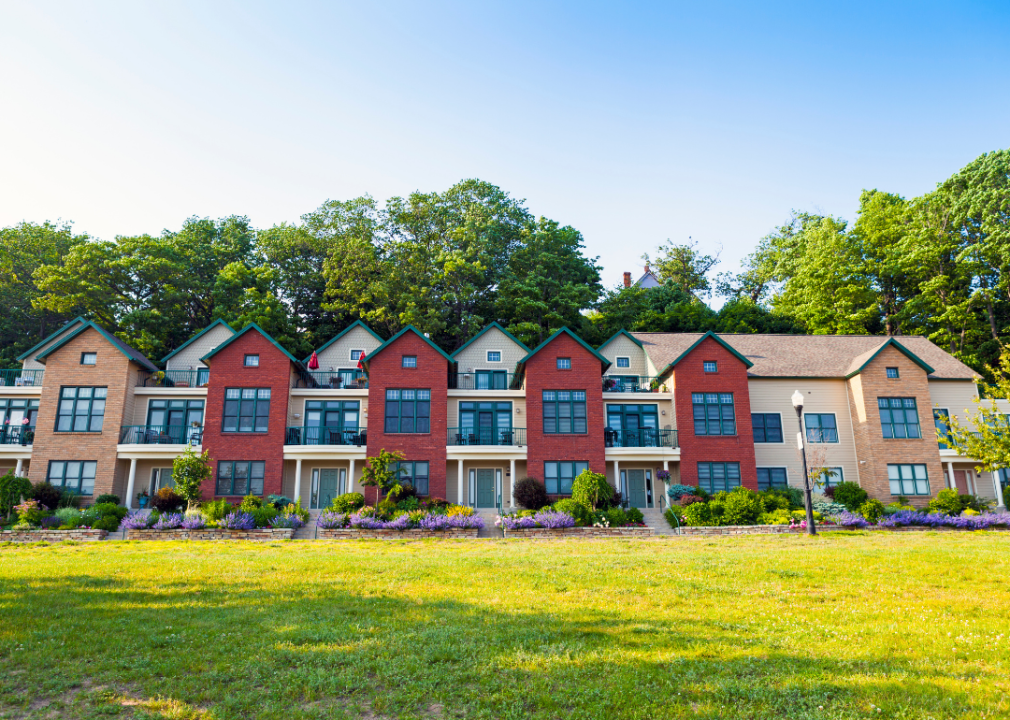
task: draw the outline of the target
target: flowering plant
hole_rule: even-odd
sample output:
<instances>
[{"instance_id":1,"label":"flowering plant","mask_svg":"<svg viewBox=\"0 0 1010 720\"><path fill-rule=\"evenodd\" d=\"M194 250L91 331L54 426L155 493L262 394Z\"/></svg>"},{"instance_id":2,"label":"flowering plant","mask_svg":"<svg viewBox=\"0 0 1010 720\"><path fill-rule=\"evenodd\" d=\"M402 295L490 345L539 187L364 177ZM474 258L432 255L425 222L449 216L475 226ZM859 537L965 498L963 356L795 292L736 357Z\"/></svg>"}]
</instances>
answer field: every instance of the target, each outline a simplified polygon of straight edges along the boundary
<instances>
[{"instance_id":1,"label":"flowering plant","mask_svg":"<svg viewBox=\"0 0 1010 720\"><path fill-rule=\"evenodd\" d=\"M19 524L27 524L33 526L39 525L48 510L48 507L33 499L29 499L14 507L18 518Z\"/></svg>"},{"instance_id":2,"label":"flowering plant","mask_svg":"<svg viewBox=\"0 0 1010 720\"><path fill-rule=\"evenodd\" d=\"M936 527L948 527L969 530L981 530L993 527L1003 527L1010 526L1010 513L1005 511L971 516L952 516L942 513L930 513L924 514L913 511L900 511L882 518L878 521L878 527L891 528L909 526Z\"/></svg>"},{"instance_id":3,"label":"flowering plant","mask_svg":"<svg viewBox=\"0 0 1010 720\"><path fill-rule=\"evenodd\" d=\"M181 528L189 530L198 530L206 527L206 521L201 513L194 513L192 514L188 514L182 519Z\"/></svg>"},{"instance_id":4,"label":"flowering plant","mask_svg":"<svg viewBox=\"0 0 1010 720\"><path fill-rule=\"evenodd\" d=\"M330 510L325 510L317 517L316 526L323 529L334 529L347 527L348 517L347 513L340 513Z\"/></svg>"},{"instance_id":5,"label":"flowering plant","mask_svg":"<svg viewBox=\"0 0 1010 720\"><path fill-rule=\"evenodd\" d=\"M160 515L151 527L156 530L162 530L175 529L181 527L184 519L182 513L166 513Z\"/></svg>"},{"instance_id":6,"label":"flowering plant","mask_svg":"<svg viewBox=\"0 0 1010 720\"><path fill-rule=\"evenodd\" d=\"M269 526L273 528L292 528L296 529L302 527L304 523L299 515L293 514L278 515L268 521Z\"/></svg>"},{"instance_id":7,"label":"flowering plant","mask_svg":"<svg viewBox=\"0 0 1010 720\"><path fill-rule=\"evenodd\" d=\"M40 522L40 527L44 529L49 528L55 528L61 525L62 521L58 517L52 516L47 517L43 517Z\"/></svg>"},{"instance_id":8,"label":"flowering plant","mask_svg":"<svg viewBox=\"0 0 1010 720\"><path fill-rule=\"evenodd\" d=\"M846 511L838 514L835 518L835 523L841 527L852 528L866 528L871 524L860 514Z\"/></svg>"},{"instance_id":9,"label":"flowering plant","mask_svg":"<svg viewBox=\"0 0 1010 720\"><path fill-rule=\"evenodd\" d=\"M228 514L218 521L218 528L238 530L251 530L255 528L255 518L251 514L239 511L235 511Z\"/></svg>"},{"instance_id":10,"label":"flowering plant","mask_svg":"<svg viewBox=\"0 0 1010 720\"><path fill-rule=\"evenodd\" d=\"M532 516L501 515L496 518L495 525L510 530L540 528L566 528L575 526L575 518L568 513L547 509L539 511Z\"/></svg>"},{"instance_id":11,"label":"flowering plant","mask_svg":"<svg viewBox=\"0 0 1010 720\"><path fill-rule=\"evenodd\" d=\"M660 469L656 471L656 478L661 481L665 482L669 480L671 476L670 471Z\"/></svg>"},{"instance_id":12,"label":"flowering plant","mask_svg":"<svg viewBox=\"0 0 1010 720\"><path fill-rule=\"evenodd\" d=\"M151 526L158 517L153 514L148 514L138 510L127 512L120 523L120 530L137 529L145 529Z\"/></svg>"}]
</instances>

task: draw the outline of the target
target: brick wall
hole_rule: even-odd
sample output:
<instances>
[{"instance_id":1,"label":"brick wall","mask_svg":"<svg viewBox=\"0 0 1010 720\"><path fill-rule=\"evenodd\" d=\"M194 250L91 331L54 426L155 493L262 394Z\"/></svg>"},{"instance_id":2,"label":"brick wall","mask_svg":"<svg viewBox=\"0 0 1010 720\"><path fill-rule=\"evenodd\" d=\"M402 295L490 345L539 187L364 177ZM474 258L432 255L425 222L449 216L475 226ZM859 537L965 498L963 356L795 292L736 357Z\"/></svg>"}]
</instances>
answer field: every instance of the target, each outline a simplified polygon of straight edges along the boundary
<instances>
[{"instance_id":1,"label":"brick wall","mask_svg":"<svg viewBox=\"0 0 1010 720\"><path fill-rule=\"evenodd\" d=\"M291 378L291 363L288 357L263 335L254 329L247 332L211 358L203 439L203 449L207 450L212 461L213 475L203 484L202 493L205 498L217 497L215 487L218 461L261 461L265 462L264 495L282 494L283 470L283 445L285 436ZM271 388L271 401L267 433L222 433L225 388ZM244 367L245 354L259 354L259 367ZM232 501L240 499L233 496L223 496Z\"/></svg>"},{"instance_id":2,"label":"brick wall","mask_svg":"<svg viewBox=\"0 0 1010 720\"><path fill-rule=\"evenodd\" d=\"M378 355L369 359L369 376L367 453L369 457L378 455L380 450L401 451L409 461L425 461L429 463L429 497L446 497L446 464L448 361L421 337L413 332L406 332ZM385 389L431 389L430 433L404 434L384 432L385 408ZM405 354L417 356L417 368L402 368L402 358ZM366 498L370 504L376 501L375 488L366 488Z\"/></svg>"},{"instance_id":3,"label":"brick wall","mask_svg":"<svg viewBox=\"0 0 1010 720\"><path fill-rule=\"evenodd\" d=\"M757 490L756 467L747 372L745 364L712 338L707 338L675 366L672 382L679 443L681 449L680 482L689 485L698 485L697 462L740 462L741 484L745 487ZM692 396L696 392L733 393L737 435L733 436L696 436L694 432ZM704 373L703 362L715 360L719 371L715 373Z\"/></svg>"},{"instance_id":4,"label":"brick wall","mask_svg":"<svg viewBox=\"0 0 1010 720\"><path fill-rule=\"evenodd\" d=\"M529 476L543 481L544 463L548 461L586 461L593 472L606 474L604 436L604 412L602 386L602 367L598 358L568 335L561 334L527 361L525 372L527 441L528 445L527 465ZM587 434L543 434L543 390L585 390L587 406ZM557 357L571 357L571 370L558 370Z\"/></svg>"},{"instance_id":5,"label":"brick wall","mask_svg":"<svg viewBox=\"0 0 1010 720\"><path fill-rule=\"evenodd\" d=\"M926 464L932 497L946 487L932 416L932 401L925 371L892 346L886 348L860 373L848 381L851 411L859 468L859 483L871 497L880 500L886 504L895 500L890 491L887 466L891 463ZM922 439L884 439L877 402L879 397L915 397ZM913 506L925 506L930 498L925 496L908 496ZM898 367L899 379L886 378L886 367Z\"/></svg>"},{"instance_id":6,"label":"brick wall","mask_svg":"<svg viewBox=\"0 0 1010 720\"><path fill-rule=\"evenodd\" d=\"M50 460L80 460L97 462L93 497L106 493L115 493L125 498L125 480L122 472L117 472L117 445L125 410L132 407L137 374L136 366L117 348L94 329L89 328L47 358L46 363L29 473L32 482L44 481L47 477ZM62 386L104 386L108 388L102 431L97 433L58 433L54 431ZM93 366L81 365L81 352L96 352L98 362Z\"/></svg>"}]
</instances>

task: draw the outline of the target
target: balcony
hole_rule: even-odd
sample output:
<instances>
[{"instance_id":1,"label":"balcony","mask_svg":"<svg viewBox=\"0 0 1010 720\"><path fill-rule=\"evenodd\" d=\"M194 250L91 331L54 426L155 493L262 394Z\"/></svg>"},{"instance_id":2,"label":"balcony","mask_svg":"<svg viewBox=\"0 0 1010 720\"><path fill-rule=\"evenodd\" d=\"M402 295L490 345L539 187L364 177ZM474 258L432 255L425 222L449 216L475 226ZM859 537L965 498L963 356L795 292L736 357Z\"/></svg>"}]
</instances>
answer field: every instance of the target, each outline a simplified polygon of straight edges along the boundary
<instances>
[{"instance_id":1,"label":"balcony","mask_svg":"<svg viewBox=\"0 0 1010 720\"><path fill-rule=\"evenodd\" d=\"M604 429L605 448L677 448L677 430L663 430L652 428L642 428L634 430L617 430L609 428Z\"/></svg>"},{"instance_id":2,"label":"balcony","mask_svg":"<svg viewBox=\"0 0 1010 720\"><path fill-rule=\"evenodd\" d=\"M169 444L183 444L200 445L202 441L202 426L166 425L140 425L136 426L122 426L120 433L119 444L141 444L146 445Z\"/></svg>"},{"instance_id":3,"label":"balcony","mask_svg":"<svg viewBox=\"0 0 1010 720\"><path fill-rule=\"evenodd\" d=\"M286 432L285 445L320 446L350 446L363 447L367 445L367 431L363 429L343 430L338 428L322 427L288 427Z\"/></svg>"},{"instance_id":4,"label":"balcony","mask_svg":"<svg viewBox=\"0 0 1010 720\"><path fill-rule=\"evenodd\" d=\"M206 387L209 380L209 369L204 369L166 371L155 373L145 373L139 376L137 387L155 387L178 388Z\"/></svg>"},{"instance_id":5,"label":"balcony","mask_svg":"<svg viewBox=\"0 0 1010 720\"><path fill-rule=\"evenodd\" d=\"M331 370L329 371L300 371L294 381L293 388L316 389L368 389L368 378L361 370Z\"/></svg>"},{"instance_id":6,"label":"balcony","mask_svg":"<svg viewBox=\"0 0 1010 720\"><path fill-rule=\"evenodd\" d=\"M31 446L33 443L35 428L28 426L17 426L13 427L5 426L0 429L0 445L10 445Z\"/></svg>"},{"instance_id":7,"label":"balcony","mask_svg":"<svg viewBox=\"0 0 1010 720\"><path fill-rule=\"evenodd\" d=\"M658 377L650 376L631 376L609 375L603 377L602 386L603 393L639 393L658 392L660 388L663 384Z\"/></svg>"},{"instance_id":8,"label":"balcony","mask_svg":"<svg viewBox=\"0 0 1010 720\"><path fill-rule=\"evenodd\" d=\"M447 437L447 446L453 447L472 446L495 446L522 447L526 445L526 428L493 429L495 428L456 427L458 428L448 428Z\"/></svg>"},{"instance_id":9,"label":"balcony","mask_svg":"<svg viewBox=\"0 0 1010 720\"><path fill-rule=\"evenodd\" d=\"M0 371L0 387L41 387L43 378L44 370L6 369Z\"/></svg>"},{"instance_id":10,"label":"balcony","mask_svg":"<svg viewBox=\"0 0 1010 720\"><path fill-rule=\"evenodd\" d=\"M448 377L448 389L453 390L522 390L522 376L515 373L503 371L482 371L480 372L450 373Z\"/></svg>"}]
</instances>

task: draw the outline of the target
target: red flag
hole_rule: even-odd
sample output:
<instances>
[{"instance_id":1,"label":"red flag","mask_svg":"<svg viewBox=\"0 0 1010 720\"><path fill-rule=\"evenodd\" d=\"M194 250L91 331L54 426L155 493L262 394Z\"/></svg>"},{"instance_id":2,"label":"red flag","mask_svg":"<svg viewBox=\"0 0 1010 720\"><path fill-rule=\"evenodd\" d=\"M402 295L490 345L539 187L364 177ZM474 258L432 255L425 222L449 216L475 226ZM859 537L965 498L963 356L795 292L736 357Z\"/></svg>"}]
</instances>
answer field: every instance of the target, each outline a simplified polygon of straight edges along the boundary
<instances>
[{"instance_id":1,"label":"red flag","mask_svg":"<svg viewBox=\"0 0 1010 720\"><path fill-rule=\"evenodd\" d=\"M310 370L315 370L319 368L319 363L317 354L314 350L307 365Z\"/></svg>"},{"instance_id":2,"label":"red flag","mask_svg":"<svg viewBox=\"0 0 1010 720\"><path fill-rule=\"evenodd\" d=\"M358 360L356 368L363 371L364 370L363 363L364 355L361 355Z\"/></svg>"}]
</instances>

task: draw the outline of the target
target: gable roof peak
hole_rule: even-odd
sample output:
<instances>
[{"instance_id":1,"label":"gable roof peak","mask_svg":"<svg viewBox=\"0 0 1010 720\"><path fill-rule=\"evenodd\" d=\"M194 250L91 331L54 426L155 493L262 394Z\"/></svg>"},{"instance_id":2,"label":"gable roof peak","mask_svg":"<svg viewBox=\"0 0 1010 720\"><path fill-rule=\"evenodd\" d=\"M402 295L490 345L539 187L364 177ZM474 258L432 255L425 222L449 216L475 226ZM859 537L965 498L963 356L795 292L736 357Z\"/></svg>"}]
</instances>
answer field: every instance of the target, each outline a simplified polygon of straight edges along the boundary
<instances>
[{"instance_id":1,"label":"gable roof peak","mask_svg":"<svg viewBox=\"0 0 1010 720\"><path fill-rule=\"evenodd\" d=\"M136 363L150 372L155 372L159 369L145 356L137 350L90 320L84 320L82 324L63 338L39 354L35 359L45 365L45 359L72 340L87 330L92 329L97 332L120 352L131 361Z\"/></svg>"},{"instance_id":2,"label":"gable roof peak","mask_svg":"<svg viewBox=\"0 0 1010 720\"><path fill-rule=\"evenodd\" d=\"M209 365L208 360L222 350L246 334L251 331L256 331L271 343L275 347L288 357L291 362L297 365L300 365L299 361L295 358L265 331L254 322L251 322L215 348L202 357L199 361Z\"/></svg>"},{"instance_id":3,"label":"gable roof peak","mask_svg":"<svg viewBox=\"0 0 1010 720\"><path fill-rule=\"evenodd\" d=\"M540 344L519 361L519 366L524 366L528 360L538 353L559 336L565 333L599 360L604 371L611 365L611 362L594 349L566 326L563 326Z\"/></svg>"},{"instance_id":4,"label":"gable roof peak","mask_svg":"<svg viewBox=\"0 0 1010 720\"><path fill-rule=\"evenodd\" d=\"M474 342L489 331L493 329L497 329L507 336L511 340L528 353L531 349L513 335L496 321L492 321L463 345L452 353L451 357L454 358Z\"/></svg>"},{"instance_id":5,"label":"gable roof peak","mask_svg":"<svg viewBox=\"0 0 1010 720\"><path fill-rule=\"evenodd\" d=\"M381 337L362 321L358 319L321 346L313 351L318 354L347 334L354 329L358 327L362 328L375 338L380 344L384 342ZM311 357L311 352L303 362L308 362Z\"/></svg>"},{"instance_id":6,"label":"gable roof peak","mask_svg":"<svg viewBox=\"0 0 1010 720\"><path fill-rule=\"evenodd\" d=\"M411 324L410 323L374 350L361 359L362 364L368 371L368 365L373 358L382 352L398 339L408 332L412 332L435 350L450 363L453 362L452 358L426 335Z\"/></svg>"},{"instance_id":7,"label":"gable roof peak","mask_svg":"<svg viewBox=\"0 0 1010 720\"><path fill-rule=\"evenodd\" d=\"M232 326L219 317L210 324L161 359L160 363L164 363L216 327L220 325L228 329L234 335L236 332Z\"/></svg>"}]
</instances>

